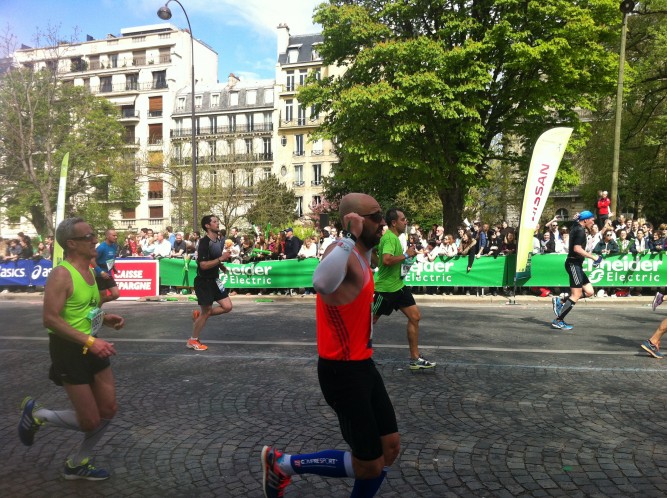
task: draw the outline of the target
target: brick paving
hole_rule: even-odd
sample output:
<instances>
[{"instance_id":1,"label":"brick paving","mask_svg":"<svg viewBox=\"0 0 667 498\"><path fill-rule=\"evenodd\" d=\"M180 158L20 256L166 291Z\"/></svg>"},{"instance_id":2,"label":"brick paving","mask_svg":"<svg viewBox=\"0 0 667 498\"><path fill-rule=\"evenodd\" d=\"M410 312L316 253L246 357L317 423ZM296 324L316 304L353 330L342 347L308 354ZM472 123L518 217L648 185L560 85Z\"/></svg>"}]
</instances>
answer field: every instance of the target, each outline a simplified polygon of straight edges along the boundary
<instances>
[{"instance_id":1,"label":"brick paving","mask_svg":"<svg viewBox=\"0 0 667 498\"><path fill-rule=\"evenodd\" d=\"M251 324L259 334L251 340L215 344L206 354L187 351L181 341L152 341L148 329L163 321L161 337L175 339L183 334L171 331L173 323L185 327L190 308L179 304L173 313L153 313L137 334L117 343L118 356L113 359L120 409L99 449L95 462L113 473L107 482L65 482L60 476L65 455L79 443L70 432L48 427L38 432L34 446L22 447L16 435L19 402L28 392L49 408L67 407L64 393L47 380L48 354L42 331L26 332L32 341L19 341L19 324L1 332L0 348L0 496L15 497L123 496L129 497L262 497L259 453L265 443L296 453L332 447L345 448L333 413L322 398L316 376L313 345L285 344L290 335L263 341L259 323L267 330L275 325L274 311L256 314ZM630 496L661 497L667 496L667 398L664 387L667 380L667 361L652 361L640 355L614 357L598 362L583 354L576 362L524 353L440 351L436 371L411 373L406 367L403 349L377 348L375 357L396 409L402 440L401 453L377 496L388 497ZM352 480L297 475L287 490L286 497L349 497ZM39 322L38 307L18 306L19 320L31 330ZM282 305L279 312L312 317L312 305ZM138 322L147 308L126 307ZM17 310L0 306L0 318L6 321ZM243 320L244 304L237 304L237 320Z\"/></svg>"}]
</instances>

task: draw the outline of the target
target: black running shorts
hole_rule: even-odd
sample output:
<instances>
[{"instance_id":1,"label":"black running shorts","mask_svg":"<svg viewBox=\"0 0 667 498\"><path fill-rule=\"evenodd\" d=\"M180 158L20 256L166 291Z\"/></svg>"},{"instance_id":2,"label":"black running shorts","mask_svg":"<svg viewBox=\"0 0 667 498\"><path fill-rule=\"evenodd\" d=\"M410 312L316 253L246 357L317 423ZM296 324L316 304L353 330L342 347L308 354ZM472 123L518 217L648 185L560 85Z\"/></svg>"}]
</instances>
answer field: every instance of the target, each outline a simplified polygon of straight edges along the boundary
<instances>
[{"instance_id":1,"label":"black running shorts","mask_svg":"<svg viewBox=\"0 0 667 498\"><path fill-rule=\"evenodd\" d=\"M590 282L588 278L584 272L581 264L565 261L565 268L569 276L570 284L570 288L581 288Z\"/></svg>"},{"instance_id":2,"label":"black running shorts","mask_svg":"<svg viewBox=\"0 0 667 498\"><path fill-rule=\"evenodd\" d=\"M220 291L215 279L196 276L194 282L194 288L197 298L199 306L210 306L212 304L228 297L229 293L227 289Z\"/></svg>"},{"instance_id":3,"label":"black running shorts","mask_svg":"<svg viewBox=\"0 0 667 498\"><path fill-rule=\"evenodd\" d=\"M92 384L95 375L106 368L110 367L110 360L107 358L102 359L94 355L90 352L84 355L82 345L62 338L52 333L49 333L49 350L52 363L49 372L49 378L57 385L61 386L65 383L73 385Z\"/></svg>"},{"instance_id":4,"label":"black running shorts","mask_svg":"<svg viewBox=\"0 0 667 498\"><path fill-rule=\"evenodd\" d=\"M374 296L374 300L372 308L373 314L377 316L384 315L389 315L394 311L416 305L414 298L410 290L407 286L405 286L396 292L376 292Z\"/></svg>"},{"instance_id":5,"label":"black running shorts","mask_svg":"<svg viewBox=\"0 0 667 498\"><path fill-rule=\"evenodd\" d=\"M337 361L318 358L318 376L322 392L326 401L334 410L338 417L342 435L351 448L353 456L363 461L372 461L383 455L381 437L398 432L394 409L381 377L372 359L357 361Z\"/></svg>"},{"instance_id":6,"label":"black running shorts","mask_svg":"<svg viewBox=\"0 0 667 498\"><path fill-rule=\"evenodd\" d=\"M96 280L97 286L99 290L107 290L117 286L117 284L112 276L108 278L104 278L100 276L96 276L95 278Z\"/></svg>"}]
</instances>

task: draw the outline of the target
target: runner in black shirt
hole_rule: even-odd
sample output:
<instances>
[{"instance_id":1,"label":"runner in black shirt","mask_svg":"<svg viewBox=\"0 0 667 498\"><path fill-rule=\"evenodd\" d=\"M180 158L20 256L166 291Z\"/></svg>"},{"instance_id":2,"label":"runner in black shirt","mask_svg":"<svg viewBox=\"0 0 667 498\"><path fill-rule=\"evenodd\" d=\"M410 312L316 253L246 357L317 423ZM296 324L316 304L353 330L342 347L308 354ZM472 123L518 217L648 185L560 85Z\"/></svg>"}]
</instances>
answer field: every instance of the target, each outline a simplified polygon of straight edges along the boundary
<instances>
[{"instance_id":1,"label":"runner in black shirt","mask_svg":"<svg viewBox=\"0 0 667 498\"><path fill-rule=\"evenodd\" d=\"M219 238L219 220L213 214L202 217L201 224L202 228L206 231L206 235L201 238L197 250L197 275L194 281L194 287L201 310L194 309L193 314L193 330L191 338L187 342L187 347L200 352L209 348L199 341L199 334L209 317L230 312L232 308L232 303L229 297L229 291L225 289L219 277L222 262L230 259L230 252L223 252L224 241ZM214 302L219 303L218 307L213 307Z\"/></svg>"},{"instance_id":2,"label":"runner in black shirt","mask_svg":"<svg viewBox=\"0 0 667 498\"><path fill-rule=\"evenodd\" d=\"M586 258L594 260L593 266L597 267L602 260L602 256L590 253L585 250L586 242L586 229L590 229L594 222L594 214L589 211L582 211L575 219L570 232L568 255L565 262L565 268L570 278L570 294L563 303L557 295L553 299L553 309L556 317L552 322L552 327L557 329L572 330L572 325L565 323L564 319L584 293L586 297L593 297L594 289L588 278L583 271L582 265Z\"/></svg>"}]
</instances>

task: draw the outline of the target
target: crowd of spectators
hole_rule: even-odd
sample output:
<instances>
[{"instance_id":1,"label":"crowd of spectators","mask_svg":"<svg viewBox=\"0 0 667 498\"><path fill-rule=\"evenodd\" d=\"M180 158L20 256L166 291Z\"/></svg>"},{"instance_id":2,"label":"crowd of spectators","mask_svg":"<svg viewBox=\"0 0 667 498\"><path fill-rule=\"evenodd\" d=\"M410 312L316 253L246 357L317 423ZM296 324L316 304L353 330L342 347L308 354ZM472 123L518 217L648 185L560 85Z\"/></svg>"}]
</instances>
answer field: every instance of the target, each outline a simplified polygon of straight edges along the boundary
<instances>
[{"instance_id":1,"label":"crowd of spectators","mask_svg":"<svg viewBox=\"0 0 667 498\"><path fill-rule=\"evenodd\" d=\"M442 225L434 224L428 231L415 224L399 237L405 249L409 243L417 250L416 262L431 262L440 257L445 259L459 256L467 258L466 270L474 273L474 262L481 257L499 258L517 251L516 228L505 221L492 225L479 221L465 222L457 227L455 234L448 234ZM342 235L336 226L330 226L303 232L303 240L295 235L292 227L263 233L256 229L242 233L237 226L221 233L232 256L230 262L240 264L269 260L321 258L327 247ZM656 227L644 220L627 219L622 215L613 220L601 217L587 234L586 250L604 256L629 253L634 255L664 251L667 240L667 223ZM157 259L170 258L195 258L199 239L199 232L174 232L170 226L161 232L145 227L137 233L128 233L119 248L118 258L140 257ZM16 239L0 240L0 261L5 262L34 258L52 259L54 238L48 236L34 247L30 237L20 233ZM569 222L555 217L542 227L538 226L534 233L532 254L568 253ZM413 287L413 292L469 294L471 292L496 294L510 289L490 288L486 289L457 287L425 288ZM296 289L270 289L250 291L264 293L295 293ZM535 294L546 296L559 291L559 289L532 289ZM304 289L305 294L311 293L313 289ZM604 205L606 197L601 196Z\"/></svg>"}]
</instances>

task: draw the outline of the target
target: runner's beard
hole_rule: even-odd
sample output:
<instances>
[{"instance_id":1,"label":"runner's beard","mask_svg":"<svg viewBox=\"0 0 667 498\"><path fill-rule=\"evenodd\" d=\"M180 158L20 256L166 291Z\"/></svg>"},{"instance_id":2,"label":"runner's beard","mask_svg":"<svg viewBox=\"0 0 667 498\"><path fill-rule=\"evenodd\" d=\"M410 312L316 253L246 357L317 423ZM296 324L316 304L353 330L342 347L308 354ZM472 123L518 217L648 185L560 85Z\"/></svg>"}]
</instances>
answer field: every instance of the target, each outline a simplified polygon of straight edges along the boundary
<instances>
[{"instance_id":1,"label":"runner's beard","mask_svg":"<svg viewBox=\"0 0 667 498\"><path fill-rule=\"evenodd\" d=\"M359 238L363 242L364 246L370 249L378 245L382 235L382 225L376 231L372 231L368 229L364 226L362 233Z\"/></svg>"}]
</instances>

